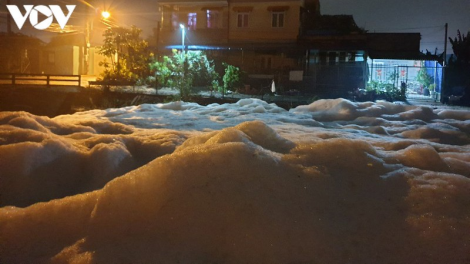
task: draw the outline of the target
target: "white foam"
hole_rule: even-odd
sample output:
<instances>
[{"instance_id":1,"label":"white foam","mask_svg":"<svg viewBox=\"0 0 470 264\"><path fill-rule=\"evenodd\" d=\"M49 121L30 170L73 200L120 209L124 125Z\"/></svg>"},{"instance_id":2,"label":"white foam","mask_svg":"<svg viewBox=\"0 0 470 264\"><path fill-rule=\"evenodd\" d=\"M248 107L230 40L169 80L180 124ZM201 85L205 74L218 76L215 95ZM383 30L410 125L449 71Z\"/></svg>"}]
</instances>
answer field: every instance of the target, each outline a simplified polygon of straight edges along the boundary
<instances>
[{"instance_id":1,"label":"white foam","mask_svg":"<svg viewBox=\"0 0 470 264\"><path fill-rule=\"evenodd\" d=\"M88 111L49 119L21 112L0 113L0 192L2 196L0 212L0 263L154 263L198 262L239 263L423 263L460 263L469 256L470 216L470 161L468 139L469 124L464 118L468 113L462 110L457 112L380 102L357 103L342 99L320 101L288 111L257 99L245 99L233 104L203 106L184 102ZM23 209L6 205L29 206Z\"/></svg>"}]
</instances>

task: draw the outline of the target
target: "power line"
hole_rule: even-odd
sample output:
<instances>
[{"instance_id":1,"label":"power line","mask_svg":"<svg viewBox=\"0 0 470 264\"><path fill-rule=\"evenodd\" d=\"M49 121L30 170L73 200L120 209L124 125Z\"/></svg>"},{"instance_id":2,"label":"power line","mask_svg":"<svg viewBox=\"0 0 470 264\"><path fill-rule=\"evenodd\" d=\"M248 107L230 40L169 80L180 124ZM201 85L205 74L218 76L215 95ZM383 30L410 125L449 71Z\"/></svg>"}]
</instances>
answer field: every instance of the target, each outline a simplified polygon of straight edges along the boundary
<instances>
[{"instance_id":1,"label":"power line","mask_svg":"<svg viewBox=\"0 0 470 264\"><path fill-rule=\"evenodd\" d=\"M379 30L410 30L427 29L439 28L443 28L443 25L438 25L440 26L434 26L422 27L418 27L402 28L375 28L373 29L374 31Z\"/></svg>"},{"instance_id":2,"label":"power line","mask_svg":"<svg viewBox=\"0 0 470 264\"><path fill-rule=\"evenodd\" d=\"M421 43L444 43L444 41L421 41ZM448 39L447 42L449 42Z\"/></svg>"}]
</instances>

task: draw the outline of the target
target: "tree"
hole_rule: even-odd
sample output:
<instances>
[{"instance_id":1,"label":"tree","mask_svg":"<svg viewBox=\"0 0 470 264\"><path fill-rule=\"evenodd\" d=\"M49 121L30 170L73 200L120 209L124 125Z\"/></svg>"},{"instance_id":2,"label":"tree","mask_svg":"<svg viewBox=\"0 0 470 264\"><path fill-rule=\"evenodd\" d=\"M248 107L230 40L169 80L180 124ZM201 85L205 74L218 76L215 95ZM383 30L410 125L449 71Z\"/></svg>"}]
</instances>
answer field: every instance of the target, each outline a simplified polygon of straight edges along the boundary
<instances>
[{"instance_id":1,"label":"tree","mask_svg":"<svg viewBox=\"0 0 470 264\"><path fill-rule=\"evenodd\" d=\"M457 35L458 36L453 39L449 37L449 39L452 45L452 48L453 52L457 58L457 62L466 64L470 64L470 40L468 37L468 33L466 37L465 34L461 34L459 30L457 31Z\"/></svg>"},{"instance_id":2,"label":"tree","mask_svg":"<svg viewBox=\"0 0 470 264\"><path fill-rule=\"evenodd\" d=\"M225 68L225 73L223 77L223 82L224 84L221 91L222 92L222 96L224 96L227 91L229 90L233 91L240 82L240 70L238 67L224 63L223 64Z\"/></svg>"},{"instance_id":3,"label":"tree","mask_svg":"<svg viewBox=\"0 0 470 264\"><path fill-rule=\"evenodd\" d=\"M416 79L423 87L424 88L429 88L429 87L434 81L433 77L427 73L427 69L425 67L421 67L419 71Z\"/></svg>"},{"instance_id":4,"label":"tree","mask_svg":"<svg viewBox=\"0 0 470 264\"><path fill-rule=\"evenodd\" d=\"M443 95L442 97L444 102L447 100L448 96L453 95L462 96L459 103L470 105L470 41L468 32L466 36L457 31L457 36L453 39L449 37L449 39L452 45L452 49L455 56L452 55L445 70L445 81Z\"/></svg>"},{"instance_id":5,"label":"tree","mask_svg":"<svg viewBox=\"0 0 470 264\"><path fill-rule=\"evenodd\" d=\"M106 80L119 80L134 81L147 75L149 70L148 65L150 54L147 48L149 44L140 37L142 30L132 25L131 29L122 27L112 28L108 28L104 33L104 43L99 52L110 60L110 63L106 59L99 64L105 67L105 71L102 77Z\"/></svg>"},{"instance_id":6,"label":"tree","mask_svg":"<svg viewBox=\"0 0 470 264\"><path fill-rule=\"evenodd\" d=\"M166 86L178 89L180 93L178 99L182 99L184 100L190 97L192 88L195 84L200 86L209 85L217 85L219 76L215 70L213 61L209 60L203 51L191 51L181 52L173 49L171 56L164 56L161 61L155 61L150 64L150 70L153 72L160 87Z\"/></svg>"}]
</instances>

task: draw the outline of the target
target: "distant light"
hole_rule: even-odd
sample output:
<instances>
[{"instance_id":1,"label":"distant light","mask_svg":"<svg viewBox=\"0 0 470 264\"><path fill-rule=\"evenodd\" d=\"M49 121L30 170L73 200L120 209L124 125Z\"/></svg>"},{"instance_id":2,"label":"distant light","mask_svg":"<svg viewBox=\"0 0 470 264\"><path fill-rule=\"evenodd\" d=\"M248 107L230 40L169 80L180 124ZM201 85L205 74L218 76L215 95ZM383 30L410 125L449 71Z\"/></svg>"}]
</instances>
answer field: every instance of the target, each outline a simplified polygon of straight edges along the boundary
<instances>
[{"instance_id":1,"label":"distant light","mask_svg":"<svg viewBox=\"0 0 470 264\"><path fill-rule=\"evenodd\" d=\"M185 28L183 24L180 24L180 28L183 29Z\"/></svg>"},{"instance_id":2,"label":"distant light","mask_svg":"<svg viewBox=\"0 0 470 264\"><path fill-rule=\"evenodd\" d=\"M110 13L107 11L103 11L101 14L104 19L108 19L110 17Z\"/></svg>"}]
</instances>

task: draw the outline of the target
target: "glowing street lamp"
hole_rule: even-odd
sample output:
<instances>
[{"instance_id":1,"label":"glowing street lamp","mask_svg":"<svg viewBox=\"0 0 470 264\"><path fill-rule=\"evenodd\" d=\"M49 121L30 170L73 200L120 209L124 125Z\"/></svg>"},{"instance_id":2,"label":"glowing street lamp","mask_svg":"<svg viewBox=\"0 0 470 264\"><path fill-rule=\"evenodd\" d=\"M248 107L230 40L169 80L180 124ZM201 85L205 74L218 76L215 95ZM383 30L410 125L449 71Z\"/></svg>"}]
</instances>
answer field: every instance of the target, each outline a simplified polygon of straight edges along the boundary
<instances>
[{"instance_id":1,"label":"glowing street lamp","mask_svg":"<svg viewBox=\"0 0 470 264\"><path fill-rule=\"evenodd\" d=\"M108 11L102 11L101 15L105 20L109 18L111 15Z\"/></svg>"},{"instance_id":2,"label":"glowing street lamp","mask_svg":"<svg viewBox=\"0 0 470 264\"><path fill-rule=\"evenodd\" d=\"M182 29L182 53L184 57L183 66L183 78L185 78L187 70L187 60L185 52L185 47L184 43L185 37L185 28L183 24L180 24L180 28Z\"/></svg>"},{"instance_id":3,"label":"glowing street lamp","mask_svg":"<svg viewBox=\"0 0 470 264\"><path fill-rule=\"evenodd\" d=\"M183 24L180 24L180 28L182 29L182 51L184 51L185 46L184 42L185 38L185 28Z\"/></svg>"}]
</instances>

